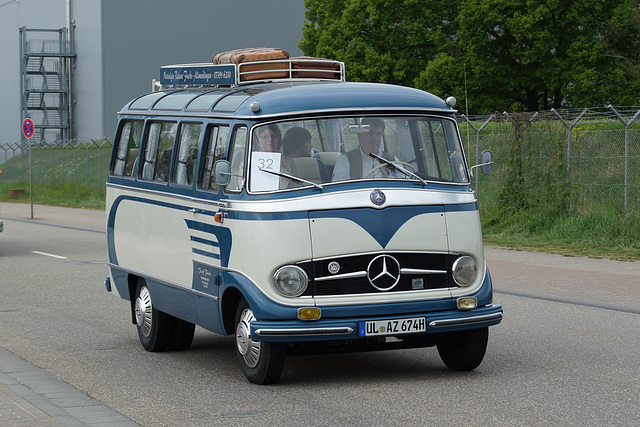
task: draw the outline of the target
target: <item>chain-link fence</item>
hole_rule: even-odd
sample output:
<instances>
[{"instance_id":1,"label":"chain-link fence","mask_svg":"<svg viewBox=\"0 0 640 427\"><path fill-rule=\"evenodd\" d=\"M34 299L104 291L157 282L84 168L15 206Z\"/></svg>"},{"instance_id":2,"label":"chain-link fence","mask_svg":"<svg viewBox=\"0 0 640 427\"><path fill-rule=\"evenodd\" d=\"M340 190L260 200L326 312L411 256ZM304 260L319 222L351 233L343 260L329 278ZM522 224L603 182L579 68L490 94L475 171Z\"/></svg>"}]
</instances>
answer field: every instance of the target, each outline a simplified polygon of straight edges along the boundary
<instances>
[{"instance_id":1,"label":"chain-link fence","mask_svg":"<svg viewBox=\"0 0 640 427\"><path fill-rule=\"evenodd\" d=\"M459 119L460 129L471 165L479 163L478 156L482 150L491 150L494 155L494 171L492 175L474 177L481 205L486 207L497 206L518 209L542 206L568 208L580 213L598 209L614 210L621 213L640 212L640 107L614 107L575 110L555 110L531 113L498 113L488 116L466 117L462 115Z\"/></svg>"},{"instance_id":2,"label":"chain-link fence","mask_svg":"<svg viewBox=\"0 0 640 427\"><path fill-rule=\"evenodd\" d=\"M112 141L108 139L92 140L87 141L65 140L50 143L36 144L32 145L33 182L43 184L63 184L71 183L88 186L101 187L105 185L112 146ZM13 143L11 144L0 144L0 182L25 183L29 182L29 143Z\"/></svg>"},{"instance_id":3,"label":"chain-link fence","mask_svg":"<svg viewBox=\"0 0 640 427\"><path fill-rule=\"evenodd\" d=\"M555 110L532 113L497 113L487 116L459 117L460 129L470 165L479 164L479 154L484 150L492 150L494 157L494 172L490 175L481 175L477 169L474 179L481 207L527 208L540 206L569 208L577 212L588 212L595 209L613 209L621 213L640 212L640 107L611 107L576 110ZM35 183L50 184L74 183L102 187L106 180L112 142L108 139L83 141L62 141L33 147L33 178ZM0 144L0 182L29 182L28 144Z\"/></svg>"}]
</instances>

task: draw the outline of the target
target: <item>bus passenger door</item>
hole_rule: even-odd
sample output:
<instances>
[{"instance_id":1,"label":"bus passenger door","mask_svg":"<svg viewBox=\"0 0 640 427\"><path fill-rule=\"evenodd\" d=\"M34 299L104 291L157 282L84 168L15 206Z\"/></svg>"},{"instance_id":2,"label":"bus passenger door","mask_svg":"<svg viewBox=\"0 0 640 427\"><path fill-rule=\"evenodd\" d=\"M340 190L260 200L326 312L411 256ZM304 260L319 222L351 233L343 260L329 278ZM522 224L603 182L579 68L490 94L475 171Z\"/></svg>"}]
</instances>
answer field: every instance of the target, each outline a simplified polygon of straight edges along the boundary
<instances>
[{"instance_id":1,"label":"bus passenger door","mask_svg":"<svg viewBox=\"0 0 640 427\"><path fill-rule=\"evenodd\" d=\"M221 191L213 176L213 166L216 161L224 157L229 135L229 126L225 124L209 124L206 130L205 142L200 154L200 158L195 203L191 217L186 219L192 250L192 263L193 267L192 286L196 296L199 324L205 328L214 332L223 333L219 308L220 266L227 267L231 243L231 232L221 223L216 222L215 215L219 210L219 202Z\"/></svg>"}]
</instances>

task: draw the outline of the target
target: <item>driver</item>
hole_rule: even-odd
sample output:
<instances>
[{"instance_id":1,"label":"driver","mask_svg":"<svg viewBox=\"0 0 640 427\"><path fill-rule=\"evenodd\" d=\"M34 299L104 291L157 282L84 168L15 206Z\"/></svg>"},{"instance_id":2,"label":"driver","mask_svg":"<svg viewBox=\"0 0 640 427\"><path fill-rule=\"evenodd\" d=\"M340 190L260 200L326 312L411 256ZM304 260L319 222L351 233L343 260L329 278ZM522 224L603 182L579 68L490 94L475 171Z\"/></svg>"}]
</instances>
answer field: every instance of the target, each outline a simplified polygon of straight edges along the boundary
<instances>
[{"instance_id":1,"label":"driver","mask_svg":"<svg viewBox=\"0 0 640 427\"><path fill-rule=\"evenodd\" d=\"M369 125L369 132L358 133L360 146L354 150L348 152L340 157L336 162L333 173L332 181L339 181L363 178L373 169L381 165L379 161L369 156L370 152L390 161L398 160L381 149L385 125L384 121L379 118L362 118L360 125ZM368 178L375 178L386 177L392 175L388 168L384 167L374 171Z\"/></svg>"}]
</instances>

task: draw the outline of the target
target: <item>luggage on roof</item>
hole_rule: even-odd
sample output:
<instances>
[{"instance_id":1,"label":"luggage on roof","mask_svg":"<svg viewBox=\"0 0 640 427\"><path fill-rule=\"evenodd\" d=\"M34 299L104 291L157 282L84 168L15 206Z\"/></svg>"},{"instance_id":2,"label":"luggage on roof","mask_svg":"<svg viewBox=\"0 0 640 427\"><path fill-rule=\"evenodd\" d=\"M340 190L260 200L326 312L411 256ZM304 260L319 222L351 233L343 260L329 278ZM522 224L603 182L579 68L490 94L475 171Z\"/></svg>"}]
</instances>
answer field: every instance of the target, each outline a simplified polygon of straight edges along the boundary
<instances>
[{"instance_id":1,"label":"luggage on roof","mask_svg":"<svg viewBox=\"0 0 640 427\"><path fill-rule=\"evenodd\" d=\"M212 58L212 63L216 65L227 64L235 64L237 65L246 62L250 62L276 60L289 59L290 55L287 51L281 49L271 48L244 48L215 54Z\"/></svg>"}]
</instances>

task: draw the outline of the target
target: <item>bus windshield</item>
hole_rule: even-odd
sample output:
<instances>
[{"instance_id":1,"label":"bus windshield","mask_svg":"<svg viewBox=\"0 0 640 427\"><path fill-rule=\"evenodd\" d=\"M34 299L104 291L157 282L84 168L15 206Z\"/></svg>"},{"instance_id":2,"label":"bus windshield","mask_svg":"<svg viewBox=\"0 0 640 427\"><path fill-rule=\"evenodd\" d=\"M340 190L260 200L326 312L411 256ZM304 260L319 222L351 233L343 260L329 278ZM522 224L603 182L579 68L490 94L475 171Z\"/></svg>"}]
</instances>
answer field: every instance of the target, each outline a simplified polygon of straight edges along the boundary
<instances>
[{"instance_id":1,"label":"bus windshield","mask_svg":"<svg viewBox=\"0 0 640 427\"><path fill-rule=\"evenodd\" d=\"M454 120L440 117L376 117L362 116L288 121L255 126L251 134L249 166L249 192L262 192L312 186L320 187L327 184L357 180L415 180L419 182L435 181L462 184L469 182L462 151Z\"/></svg>"}]
</instances>

